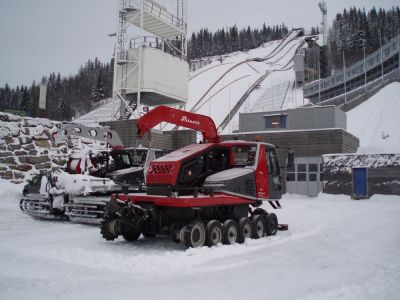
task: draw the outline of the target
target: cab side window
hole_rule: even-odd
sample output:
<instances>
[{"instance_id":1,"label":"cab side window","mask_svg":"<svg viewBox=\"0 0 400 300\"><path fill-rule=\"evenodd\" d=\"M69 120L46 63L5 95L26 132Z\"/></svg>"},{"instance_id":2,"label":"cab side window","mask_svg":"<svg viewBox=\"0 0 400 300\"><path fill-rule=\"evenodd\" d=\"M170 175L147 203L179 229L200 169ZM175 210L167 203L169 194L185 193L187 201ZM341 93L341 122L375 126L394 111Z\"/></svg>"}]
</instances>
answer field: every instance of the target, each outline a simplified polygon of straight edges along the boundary
<instances>
[{"instance_id":1,"label":"cab side window","mask_svg":"<svg viewBox=\"0 0 400 300\"><path fill-rule=\"evenodd\" d=\"M270 149L267 149L267 155L268 169L268 173L274 175L274 176L278 176L280 175L280 171L278 158L276 152L276 150L272 148L268 148Z\"/></svg>"}]
</instances>

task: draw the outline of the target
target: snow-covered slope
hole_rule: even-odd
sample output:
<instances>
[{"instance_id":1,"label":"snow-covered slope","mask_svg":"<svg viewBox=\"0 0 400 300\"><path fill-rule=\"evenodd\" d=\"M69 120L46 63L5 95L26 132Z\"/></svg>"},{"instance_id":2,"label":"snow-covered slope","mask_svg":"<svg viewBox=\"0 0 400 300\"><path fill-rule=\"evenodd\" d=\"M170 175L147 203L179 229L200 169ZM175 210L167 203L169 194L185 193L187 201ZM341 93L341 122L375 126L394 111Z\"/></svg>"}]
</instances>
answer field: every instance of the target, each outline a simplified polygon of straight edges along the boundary
<instances>
[{"instance_id":1,"label":"snow-covered slope","mask_svg":"<svg viewBox=\"0 0 400 300\"><path fill-rule=\"evenodd\" d=\"M254 85L258 79L265 77L265 78L240 107L239 111L230 115L231 120L231 124L224 129L220 128L220 132L228 132L238 127L238 112L247 111L254 107L264 91L280 84L286 82L290 88L281 99L281 103L273 109L285 108L289 106L299 106L298 99L302 99L302 93L297 90L294 92L291 91L294 76L292 59L298 48L302 46L304 37L296 38L297 33L293 32L290 36L283 40L266 43L262 47L245 52L237 52L224 56L224 61L218 61L218 57L215 58L213 63L202 68L191 74L191 79L189 85L189 98L185 109L198 113L211 116L218 127L243 97L246 91ZM249 61L255 57L258 61Z\"/></svg>"},{"instance_id":2,"label":"snow-covered slope","mask_svg":"<svg viewBox=\"0 0 400 300\"><path fill-rule=\"evenodd\" d=\"M132 243L119 239L113 242L102 240L98 227L67 223L35 220L19 211L18 202L22 187L0 181L0 299L223 299L340 299L344 300L363 299L397 299L400 292L400 258L399 254L400 198L396 196L376 196L366 201L352 201L348 197L323 195L317 198L287 196L282 200L283 209L276 212L281 221L289 223L289 231L279 232L276 236L247 241L243 244L186 250L168 238L142 239Z\"/></svg>"},{"instance_id":3,"label":"snow-covered slope","mask_svg":"<svg viewBox=\"0 0 400 300\"><path fill-rule=\"evenodd\" d=\"M284 39L265 43L261 47L245 52L235 52L222 56L222 62L220 56L209 58L212 62L190 74L189 87L189 99L184 109L198 113L211 116L218 127L229 116L231 121L224 129L220 128L220 132L230 132L238 127L238 113L250 110L257 107L257 103L264 94L274 95L280 93L276 99L270 99L276 104L267 106L269 109L276 110L299 106L304 104L302 89L293 89L294 76L292 60L298 48L303 46L305 37L297 37L298 32L294 31ZM107 103L100 108L81 117L75 121L91 125L97 122L111 119L112 115L116 112L119 101ZM257 86L247 98L243 95L258 82ZM281 93L278 86L283 83L287 83L287 88ZM169 130L175 126L164 124L163 129ZM241 107L230 114L234 109L236 104Z\"/></svg>"},{"instance_id":4,"label":"snow-covered slope","mask_svg":"<svg viewBox=\"0 0 400 300\"><path fill-rule=\"evenodd\" d=\"M396 82L387 86L365 102L355 108L347 113L347 125L348 131L360 139L359 153L400 153L400 92L400 83Z\"/></svg>"}]
</instances>

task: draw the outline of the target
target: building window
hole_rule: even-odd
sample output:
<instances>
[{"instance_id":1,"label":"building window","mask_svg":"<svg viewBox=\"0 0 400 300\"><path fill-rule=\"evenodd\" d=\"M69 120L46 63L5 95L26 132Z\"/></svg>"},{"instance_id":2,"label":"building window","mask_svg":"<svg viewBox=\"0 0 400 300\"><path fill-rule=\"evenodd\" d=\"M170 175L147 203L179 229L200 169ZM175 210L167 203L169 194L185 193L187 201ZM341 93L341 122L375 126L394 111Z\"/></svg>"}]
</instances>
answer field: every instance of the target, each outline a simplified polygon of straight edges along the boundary
<instances>
[{"instance_id":1,"label":"building window","mask_svg":"<svg viewBox=\"0 0 400 300\"><path fill-rule=\"evenodd\" d=\"M277 115L273 116L266 116L265 119L265 128L269 129L272 128L286 128L286 115Z\"/></svg>"},{"instance_id":2,"label":"building window","mask_svg":"<svg viewBox=\"0 0 400 300\"><path fill-rule=\"evenodd\" d=\"M317 181L317 174L315 173L310 173L309 176L309 181Z\"/></svg>"},{"instance_id":3,"label":"building window","mask_svg":"<svg viewBox=\"0 0 400 300\"><path fill-rule=\"evenodd\" d=\"M318 172L318 164L309 164L309 172Z\"/></svg>"},{"instance_id":4,"label":"building window","mask_svg":"<svg viewBox=\"0 0 400 300\"><path fill-rule=\"evenodd\" d=\"M297 164L297 181L307 181L307 165L305 164Z\"/></svg>"},{"instance_id":5,"label":"building window","mask_svg":"<svg viewBox=\"0 0 400 300\"><path fill-rule=\"evenodd\" d=\"M300 172L306 172L306 164L297 164L297 171Z\"/></svg>"},{"instance_id":6,"label":"building window","mask_svg":"<svg viewBox=\"0 0 400 300\"><path fill-rule=\"evenodd\" d=\"M287 178L287 181L295 181L295 173L288 173L286 174Z\"/></svg>"},{"instance_id":7,"label":"building window","mask_svg":"<svg viewBox=\"0 0 400 300\"><path fill-rule=\"evenodd\" d=\"M293 164L291 165L287 165L286 171L286 175L287 181L293 181L297 180L295 178L295 165Z\"/></svg>"},{"instance_id":8,"label":"building window","mask_svg":"<svg viewBox=\"0 0 400 300\"><path fill-rule=\"evenodd\" d=\"M298 173L297 176L297 181L307 181L306 173Z\"/></svg>"}]
</instances>

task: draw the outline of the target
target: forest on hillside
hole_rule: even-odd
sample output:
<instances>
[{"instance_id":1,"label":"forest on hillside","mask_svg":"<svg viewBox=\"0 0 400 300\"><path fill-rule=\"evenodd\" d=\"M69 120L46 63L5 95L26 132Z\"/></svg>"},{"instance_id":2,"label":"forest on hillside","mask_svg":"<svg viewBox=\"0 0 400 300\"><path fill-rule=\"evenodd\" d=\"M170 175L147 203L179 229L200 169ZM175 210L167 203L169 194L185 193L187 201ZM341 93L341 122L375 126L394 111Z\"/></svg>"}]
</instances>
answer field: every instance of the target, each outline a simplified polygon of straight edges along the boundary
<instances>
[{"instance_id":1,"label":"forest on hillside","mask_svg":"<svg viewBox=\"0 0 400 300\"><path fill-rule=\"evenodd\" d=\"M45 116L54 120L68 121L93 109L97 102L112 95L113 65L113 58L109 62L103 63L96 58L82 65L76 74L68 77L53 73L42 78L40 82L35 81L29 86L23 86L11 87L7 84L0 88L0 110L12 113L37 117ZM400 7L394 7L388 10L373 8L367 11L353 7L337 14L329 31L329 59L331 63L332 69L341 69L343 65L342 57L344 51L347 66L363 58L364 46L367 55L372 52L399 34L400 24ZM284 24L266 27L265 22L261 28L244 28L238 29L236 25L219 29L214 32L204 28L191 35L188 41L188 60L194 60L202 57L222 55L236 51L244 51L256 48L266 42L281 39L289 33L288 27ZM47 82L47 112L38 109L39 89L41 82ZM319 34L319 28L311 28L310 34Z\"/></svg>"},{"instance_id":2,"label":"forest on hillside","mask_svg":"<svg viewBox=\"0 0 400 300\"><path fill-rule=\"evenodd\" d=\"M261 29L252 29L249 27L238 30L237 25L227 28L220 29L215 32L211 32L206 28L202 29L198 32L192 34L188 42L188 59L191 60L209 56L221 55L237 51L242 51L256 48L266 42L281 39L290 32L285 24L269 27L264 23Z\"/></svg>"},{"instance_id":3,"label":"forest on hillside","mask_svg":"<svg viewBox=\"0 0 400 300\"><path fill-rule=\"evenodd\" d=\"M89 60L81 67L76 75L64 77L59 74L51 73L48 77L44 76L40 82L33 81L32 85L28 87L22 85L12 89L8 84L0 88L0 111L9 112L25 116L42 117L47 117L51 119L63 121L68 120L88 112L94 107L97 102L112 95L113 67L113 60L107 63L102 63L96 57L94 61ZM40 83L47 83L47 111L41 111L38 107Z\"/></svg>"},{"instance_id":4,"label":"forest on hillside","mask_svg":"<svg viewBox=\"0 0 400 300\"><path fill-rule=\"evenodd\" d=\"M345 55L346 65L350 65L363 58L364 46L367 54L371 53L390 40L400 34L400 7L398 6L388 10L372 8L369 12L354 7L337 14L329 31L330 60L333 69L342 69L343 65L343 51Z\"/></svg>"}]
</instances>

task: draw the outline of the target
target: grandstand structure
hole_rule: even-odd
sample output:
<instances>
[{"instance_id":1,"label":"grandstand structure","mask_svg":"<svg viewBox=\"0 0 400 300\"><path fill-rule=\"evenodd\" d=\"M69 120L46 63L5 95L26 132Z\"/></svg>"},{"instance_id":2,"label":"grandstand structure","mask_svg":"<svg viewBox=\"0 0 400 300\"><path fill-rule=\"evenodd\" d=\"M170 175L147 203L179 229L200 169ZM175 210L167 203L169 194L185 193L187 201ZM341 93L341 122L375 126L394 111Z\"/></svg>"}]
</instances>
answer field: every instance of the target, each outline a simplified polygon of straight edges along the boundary
<instances>
[{"instance_id":1,"label":"grandstand structure","mask_svg":"<svg viewBox=\"0 0 400 300\"><path fill-rule=\"evenodd\" d=\"M273 87L265 89L265 90L255 102L248 112L261 112L281 110L292 82L288 81L275 85Z\"/></svg>"},{"instance_id":2,"label":"grandstand structure","mask_svg":"<svg viewBox=\"0 0 400 300\"><path fill-rule=\"evenodd\" d=\"M321 105L327 105L348 106L349 103L362 97L367 98L382 87L393 81L400 81L400 35L399 35L368 56L349 67L326 78L315 81L305 85L303 88L304 97L309 99L311 103Z\"/></svg>"}]
</instances>

